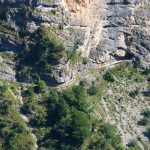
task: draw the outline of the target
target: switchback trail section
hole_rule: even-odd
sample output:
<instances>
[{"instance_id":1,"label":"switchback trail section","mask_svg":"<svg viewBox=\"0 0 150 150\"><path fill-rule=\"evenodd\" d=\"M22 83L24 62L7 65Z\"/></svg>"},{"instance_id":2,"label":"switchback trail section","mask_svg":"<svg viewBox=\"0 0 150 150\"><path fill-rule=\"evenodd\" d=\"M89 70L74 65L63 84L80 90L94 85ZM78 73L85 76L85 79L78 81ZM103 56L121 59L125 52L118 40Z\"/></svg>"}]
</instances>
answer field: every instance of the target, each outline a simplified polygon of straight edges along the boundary
<instances>
[{"instance_id":1,"label":"switchback trail section","mask_svg":"<svg viewBox=\"0 0 150 150\"><path fill-rule=\"evenodd\" d=\"M53 88L60 89L66 89L67 87L71 87L73 85L78 81L80 80L80 78L93 71L94 73L94 70L98 70L106 68L109 68L121 63L125 62L129 62L132 60L122 60L118 61L115 61L103 64L101 64L93 63L92 68L89 69L82 72L78 72L77 75L75 75L72 79L67 82L56 87Z\"/></svg>"}]
</instances>

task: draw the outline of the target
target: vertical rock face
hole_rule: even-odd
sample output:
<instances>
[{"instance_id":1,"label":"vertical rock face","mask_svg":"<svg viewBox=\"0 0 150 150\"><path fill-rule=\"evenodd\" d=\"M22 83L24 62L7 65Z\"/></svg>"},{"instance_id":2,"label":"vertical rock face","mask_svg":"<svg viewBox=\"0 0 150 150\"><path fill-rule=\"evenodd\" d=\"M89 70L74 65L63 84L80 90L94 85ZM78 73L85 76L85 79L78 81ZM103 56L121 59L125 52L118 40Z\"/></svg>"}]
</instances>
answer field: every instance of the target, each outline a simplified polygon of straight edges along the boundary
<instances>
[{"instance_id":1,"label":"vertical rock face","mask_svg":"<svg viewBox=\"0 0 150 150\"><path fill-rule=\"evenodd\" d=\"M107 61L111 59L117 59L126 57L128 60L132 55L142 63L138 64L143 68L148 68L150 63L149 45L150 32L149 31L150 14L150 10L148 6L150 3L144 0L139 1L129 0L108 0L106 1L102 0L84 1L80 1L75 3L75 0L71 0L73 1L68 1L68 5L71 15L71 25L76 26L80 26L80 30L85 30L85 38L82 46L82 50L83 55L87 55L94 61L99 63Z\"/></svg>"},{"instance_id":2,"label":"vertical rock face","mask_svg":"<svg viewBox=\"0 0 150 150\"><path fill-rule=\"evenodd\" d=\"M46 26L50 26L53 32L55 32L66 47L67 50L72 50L77 44L78 46L77 52L82 55L81 56L89 58L93 62L100 63L104 63L108 61L114 60L125 59L132 59L140 68L144 69L150 67L150 33L149 29L150 25L150 14L149 1L145 0L0 0L0 8L5 11L4 7L5 8L13 6L13 8L7 15L7 20L4 24L13 30L13 32L6 32L2 29L0 32L0 51L12 51L15 53L19 53L24 46L23 40L18 36L19 31L22 26L28 30L28 32L32 34L41 24ZM62 83L70 80L77 70L79 63L75 64L77 65L73 71L66 60L66 63L60 64L54 68L52 75L55 80ZM24 20L18 12L19 8L18 6L23 4L32 7L32 14L28 14ZM64 28L63 30L59 30L57 26L63 24ZM85 70L81 68L89 68L82 65L80 65L80 70ZM57 15L52 15L51 11L55 11ZM28 42L27 40L26 44L27 46ZM65 69L65 72L61 71ZM62 75L59 77L60 73Z\"/></svg>"},{"instance_id":3,"label":"vertical rock face","mask_svg":"<svg viewBox=\"0 0 150 150\"><path fill-rule=\"evenodd\" d=\"M102 39L103 33L103 25L104 27L106 22L105 18L107 10L107 6L105 2L106 1L101 0L85 1L77 1L73 0L71 1L67 1L70 17L70 26L73 26L75 30L77 30L76 34L77 33L79 32L84 34L85 35L81 37L82 44L79 45L81 46L79 49L81 52L83 56L89 57L90 53L96 49L99 43Z\"/></svg>"},{"instance_id":4,"label":"vertical rock face","mask_svg":"<svg viewBox=\"0 0 150 150\"><path fill-rule=\"evenodd\" d=\"M148 68L150 64L150 58L144 60L146 54L149 58L149 45L148 39L150 38L149 25L150 17L149 13L150 11L149 6L148 8L149 3L143 0L144 1L108 1L107 3L108 7L108 11L107 18L109 24L105 27L109 36L109 39L111 39L109 43L113 43L111 45L113 48L111 52L115 52L121 50L125 50L126 53L130 52L129 53L135 55L133 56L137 58L140 60L141 64L139 64L140 66L144 68Z\"/></svg>"}]
</instances>

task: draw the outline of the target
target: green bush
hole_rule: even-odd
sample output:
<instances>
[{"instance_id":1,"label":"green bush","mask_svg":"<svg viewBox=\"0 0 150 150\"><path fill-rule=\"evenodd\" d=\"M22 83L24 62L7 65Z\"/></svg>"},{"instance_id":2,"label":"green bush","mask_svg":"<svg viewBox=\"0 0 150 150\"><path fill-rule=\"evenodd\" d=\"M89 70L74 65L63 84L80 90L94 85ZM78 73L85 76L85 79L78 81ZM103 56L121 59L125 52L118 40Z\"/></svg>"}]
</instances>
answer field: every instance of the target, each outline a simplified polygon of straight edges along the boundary
<instances>
[{"instance_id":1,"label":"green bush","mask_svg":"<svg viewBox=\"0 0 150 150\"><path fill-rule=\"evenodd\" d=\"M87 81L85 80L81 80L79 83L80 86L86 86L87 85Z\"/></svg>"},{"instance_id":2,"label":"green bush","mask_svg":"<svg viewBox=\"0 0 150 150\"><path fill-rule=\"evenodd\" d=\"M145 134L150 140L150 109L146 109L145 111L144 109L143 116L144 116L143 119L141 119L139 123L141 124L139 125L143 125L146 126L147 130L145 133Z\"/></svg>"},{"instance_id":3,"label":"green bush","mask_svg":"<svg viewBox=\"0 0 150 150\"><path fill-rule=\"evenodd\" d=\"M140 91L139 87L138 89L137 87L136 89L130 92L129 95L133 98L135 98L135 96L139 95Z\"/></svg>"},{"instance_id":4,"label":"green bush","mask_svg":"<svg viewBox=\"0 0 150 150\"><path fill-rule=\"evenodd\" d=\"M64 29L64 24L62 23L60 24L59 25L59 29L62 30Z\"/></svg>"},{"instance_id":5,"label":"green bush","mask_svg":"<svg viewBox=\"0 0 150 150\"><path fill-rule=\"evenodd\" d=\"M119 134L117 134L116 127L111 125L107 123L105 123L101 121L102 122L98 123L99 127L98 128L97 134L99 135L95 140L91 141L90 146L89 144L89 149L96 150L112 150L110 149L115 150L113 149L118 150L124 150L123 145L122 147L122 142Z\"/></svg>"},{"instance_id":6,"label":"green bush","mask_svg":"<svg viewBox=\"0 0 150 150\"><path fill-rule=\"evenodd\" d=\"M68 51L67 56L68 54L68 58L69 58L71 63L74 64L78 61L79 57L77 54L76 50L72 50L74 51Z\"/></svg>"},{"instance_id":7,"label":"green bush","mask_svg":"<svg viewBox=\"0 0 150 150\"><path fill-rule=\"evenodd\" d=\"M109 82L114 82L115 80L114 75L109 71L108 71L103 75L103 79Z\"/></svg>"},{"instance_id":8,"label":"green bush","mask_svg":"<svg viewBox=\"0 0 150 150\"><path fill-rule=\"evenodd\" d=\"M56 15L56 10L51 10L51 13L54 15Z\"/></svg>"},{"instance_id":9,"label":"green bush","mask_svg":"<svg viewBox=\"0 0 150 150\"><path fill-rule=\"evenodd\" d=\"M47 85L46 84L43 80L40 80L38 81L37 90L39 93L45 91L47 89Z\"/></svg>"},{"instance_id":10,"label":"green bush","mask_svg":"<svg viewBox=\"0 0 150 150\"><path fill-rule=\"evenodd\" d=\"M82 63L85 65L88 64L89 61L87 57L83 57L82 59Z\"/></svg>"},{"instance_id":11,"label":"green bush","mask_svg":"<svg viewBox=\"0 0 150 150\"><path fill-rule=\"evenodd\" d=\"M89 95L96 95L98 93L98 89L96 85L91 85L89 89L88 90Z\"/></svg>"},{"instance_id":12,"label":"green bush","mask_svg":"<svg viewBox=\"0 0 150 150\"><path fill-rule=\"evenodd\" d=\"M71 136L73 145L78 146L80 146L83 142L90 134L90 122L87 114L83 113L85 112L77 111L73 110L71 125Z\"/></svg>"},{"instance_id":13,"label":"green bush","mask_svg":"<svg viewBox=\"0 0 150 150\"><path fill-rule=\"evenodd\" d=\"M148 138L150 141L150 126L145 133L145 134Z\"/></svg>"}]
</instances>

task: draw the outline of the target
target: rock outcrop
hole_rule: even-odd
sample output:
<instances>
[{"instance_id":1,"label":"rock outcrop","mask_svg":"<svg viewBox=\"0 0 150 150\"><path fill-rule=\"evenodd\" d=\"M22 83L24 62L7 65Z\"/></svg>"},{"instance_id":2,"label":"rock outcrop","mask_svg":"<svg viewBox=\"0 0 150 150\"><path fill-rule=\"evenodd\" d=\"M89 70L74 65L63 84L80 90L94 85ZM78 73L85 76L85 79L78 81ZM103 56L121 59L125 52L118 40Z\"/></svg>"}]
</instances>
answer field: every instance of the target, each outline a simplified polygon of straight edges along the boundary
<instances>
[{"instance_id":1,"label":"rock outcrop","mask_svg":"<svg viewBox=\"0 0 150 150\"><path fill-rule=\"evenodd\" d=\"M77 53L82 57L86 57L90 60L88 66L92 66L91 63L99 63L99 64L114 60L127 59L132 59L134 64L140 68L145 69L150 67L150 34L149 30L150 22L150 14L149 1L145 0L91 0L93 1L85 0L56 0L52 1L46 0L0 0L0 6L1 10L5 15L1 17L5 19L5 26L11 29L11 31L0 30L0 52L8 51L12 51L18 54L24 46L29 41L25 41L20 38L19 33L22 27L26 28L28 32L32 35L41 24L50 27L52 31L56 34L65 46L68 51L72 50L78 44ZM72 68L68 61L64 64L60 64L53 69L52 76L53 81L59 84L69 81L79 70L83 70L87 69L86 65L77 65L82 63L80 62L76 63L76 67ZM22 9L26 10L24 19L17 6L24 5L31 7L31 9ZM58 29L59 25L63 25L63 30ZM14 7L10 10L7 10L7 6ZM80 69L78 70L78 66Z\"/></svg>"},{"instance_id":2,"label":"rock outcrop","mask_svg":"<svg viewBox=\"0 0 150 150\"><path fill-rule=\"evenodd\" d=\"M94 61L98 63L102 63L107 61L111 59L123 59L121 58L131 59L132 56L139 60L141 68L149 68L150 63L149 54L149 44L148 40L150 36L149 27L149 22L150 18L149 13L150 9L149 8L149 1L136 1L110 0L106 1L94 0L87 2L81 1L73 5L74 1L68 1L68 6L70 11L71 17L71 22L73 26L80 26L80 30L85 30L85 38L83 43L80 47L84 46L82 50L83 55L87 55ZM145 41L144 43L141 41Z\"/></svg>"},{"instance_id":3,"label":"rock outcrop","mask_svg":"<svg viewBox=\"0 0 150 150\"><path fill-rule=\"evenodd\" d=\"M13 61L9 59L4 59L3 61L3 59L0 55L0 80L15 80L16 73L14 69L15 64L14 63Z\"/></svg>"},{"instance_id":4,"label":"rock outcrop","mask_svg":"<svg viewBox=\"0 0 150 150\"><path fill-rule=\"evenodd\" d=\"M116 64L122 60L130 60L130 62L141 70L150 69L150 0L0 0L0 80L15 80L22 81L26 83L35 83L40 79L45 80L48 85L55 86L62 84L59 88L63 88L64 85L70 85L67 83L71 80L74 84L74 77L79 77L78 74L84 79L85 71L92 68L98 69L102 66L108 67L108 66ZM140 113L150 103L142 100L142 92L137 99L131 99L129 95L123 95L126 100L131 100L120 105L116 97L120 97L120 93L127 90L129 92L136 87L146 90L147 88L147 80L136 85L131 82L129 87L126 81L118 81L112 84L106 92L105 97L102 102L98 104L98 108L106 113L105 115L106 121L117 124L117 128L119 129L123 139L124 145L128 144L133 137L136 139L138 133L140 138L144 138L142 128L138 128L136 124L139 119ZM32 63L32 58L34 59L34 56L27 60L28 65L24 65L22 56L31 52L31 49L37 48L32 54L35 55L35 52L39 50L36 46L36 43L34 37L38 28L42 26L48 28L51 33L55 35L65 48L63 56L55 65L50 63L46 65L46 69L42 66L46 62L39 59L41 62ZM86 78L92 82L96 77L100 79L99 72L97 77L93 72L93 75L89 74ZM112 101L114 103L115 109L113 113L116 116L111 115L111 109L107 108ZM51 50L50 45L44 53L44 56ZM112 92L115 86L118 90L118 94ZM136 123L130 124L133 118L136 118ZM32 138L36 141L36 137L32 133ZM28 122L27 118L23 117L24 121ZM33 77L31 74L38 70ZM51 59L51 57L44 57L44 59ZM22 74L19 72L24 66ZM35 143L35 148L37 148L36 142ZM108 98L108 102L104 100ZM60 47L57 47L59 52ZM109 102L109 96L111 98ZM116 117L119 119L116 121Z\"/></svg>"}]
</instances>

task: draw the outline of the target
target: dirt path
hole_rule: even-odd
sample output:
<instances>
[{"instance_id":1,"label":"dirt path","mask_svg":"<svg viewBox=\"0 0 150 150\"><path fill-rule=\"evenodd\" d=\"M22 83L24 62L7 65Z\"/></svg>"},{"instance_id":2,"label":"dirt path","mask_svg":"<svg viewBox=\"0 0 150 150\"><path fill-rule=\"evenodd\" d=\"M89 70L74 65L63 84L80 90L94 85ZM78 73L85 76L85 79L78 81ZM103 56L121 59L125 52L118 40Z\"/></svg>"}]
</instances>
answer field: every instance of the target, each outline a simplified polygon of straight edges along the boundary
<instances>
[{"instance_id":1,"label":"dirt path","mask_svg":"<svg viewBox=\"0 0 150 150\"><path fill-rule=\"evenodd\" d=\"M93 63L92 68L89 69L82 72L78 72L77 75L75 75L72 79L65 83L60 85L57 87L55 88L60 89L64 89L71 86L77 82L82 76L84 76L93 70L93 73L95 69L96 70L105 68L109 68L114 66L120 63L124 62L128 62L131 60L119 60L121 61L116 61L107 63L105 64L101 64Z\"/></svg>"}]
</instances>

